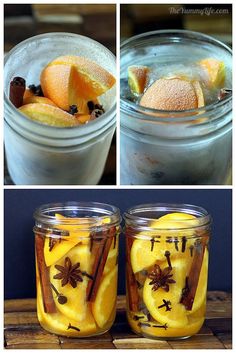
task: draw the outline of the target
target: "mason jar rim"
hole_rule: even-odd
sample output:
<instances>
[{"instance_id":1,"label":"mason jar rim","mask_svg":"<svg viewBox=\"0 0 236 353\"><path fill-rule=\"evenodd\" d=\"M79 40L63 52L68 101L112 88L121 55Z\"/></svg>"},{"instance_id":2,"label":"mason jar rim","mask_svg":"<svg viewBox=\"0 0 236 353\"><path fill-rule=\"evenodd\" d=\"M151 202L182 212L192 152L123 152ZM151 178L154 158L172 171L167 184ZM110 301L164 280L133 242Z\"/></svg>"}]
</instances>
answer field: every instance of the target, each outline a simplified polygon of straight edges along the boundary
<instances>
[{"instance_id":1,"label":"mason jar rim","mask_svg":"<svg viewBox=\"0 0 236 353\"><path fill-rule=\"evenodd\" d=\"M134 228L140 231L145 230L159 231L166 230L177 231L175 230L181 231L181 229L193 229L207 226L212 223L212 219L208 211L201 207L189 204L161 203L154 203L152 204L143 204L132 207L127 210L123 215L126 225ZM166 214L176 212L190 214L196 217L197 224L193 224L193 220L195 221L195 219L172 220L167 219L169 226L150 226L150 222L156 221L158 219L153 217L138 216L138 214L146 212L162 212ZM171 224L176 224L174 223L178 222L178 228L174 228Z\"/></svg>"},{"instance_id":2,"label":"mason jar rim","mask_svg":"<svg viewBox=\"0 0 236 353\"><path fill-rule=\"evenodd\" d=\"M120 210L115 206L109 204L96 202L70 201L66 202L62 202L43 204L35 210L33 216L36 222L36 226L37 230L41 228L44 229L52 229L54 226L59 225L68 226L66 225L81 226L78 228L78 232L83 231L90 231L94 230L98 231L107 227L113 227L119 226L121 221ZM57 219L55 216L56 213L65 212L63 211L80 212L91 212L91 215L82 217L81 216L69 217L65 216L65 219ZM53 214L49 215L51 211ZM102 215L97 215L100 213ZM104 219L106 221L103 223ZM94 212L94 216L92 215Z\"/></svg>"},{"instance_id":3,"label":"mason jar rim","mask_svg":"<svg viewBox=\"0 0 236 353\"><path fill-rule=\"evenodd\" d=\"M187 122L195 119L196 117L199 118L204 114L225 106L228 104L232 103L232 94L219 101L217 101L205 106L195 109L186 110L182 111L170 110L160 110L141 106L134 103L125 98L121 97L120 102L120 110L126 112L131 111L133 116L144 121L169 122L176 122L177 117L179 122ZM229 52L232 56L232 49L225 44L218 40L208 35L204 34L200 32L185 30L176 30L159 30L146 32L138 35L133 36L129 38L122 42L120 51L122 57L122 50L128 45L134 41L150 36L168 34L175 34L186 35L197 37L203 40L219 45Z\"/></svg>"},{"instance_id":4,"label":"mason jar rim","mask_svg":"<svg viewBox=\"0 0 236 353\"><path fill-rule=\"evenodd\" d=\"M61 127L48 125L40 123L29 118L18 110L11 102L7 96L4 88L4 104L6 104L7 109L13 110L17 117L16 121L21 121L27 123L29 127L33 131L37 131L38 127L42 130L54 132L56 131L61 132L73 131L79 135L86 135L90 133L91 127L93 131L99 128L99 123L107 119L109 115L111 120L115 116L116 110L116 105L115 98L112 107L103 114L98 118L92 121L88 124L81 125L69 127ZM7 62L9 57L22 46L33 40L38 39L44 38L51 37L65 36L75 38L79 37L88 41L95 43L101 47L103 47L105 52L107 52L115 61L117 57L107 48L99 42L89 37L78 34L66 32L49 32L47 33L41 34L30 37L22 41L15 46L5 55L4 60L4 67Z\"/></svg>"}]
</instances>

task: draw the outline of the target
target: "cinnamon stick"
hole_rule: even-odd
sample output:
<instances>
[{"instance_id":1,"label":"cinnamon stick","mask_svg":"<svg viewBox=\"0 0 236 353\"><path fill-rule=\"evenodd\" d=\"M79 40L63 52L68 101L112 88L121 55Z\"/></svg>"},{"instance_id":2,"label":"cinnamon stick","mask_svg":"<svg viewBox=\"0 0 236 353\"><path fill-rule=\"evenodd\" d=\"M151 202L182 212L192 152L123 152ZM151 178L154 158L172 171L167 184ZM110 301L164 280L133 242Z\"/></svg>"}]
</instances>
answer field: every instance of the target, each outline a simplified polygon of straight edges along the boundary
<instances>
[{"instance_id":1,"label":"cinnamon stick","mask_svg":"<svg viewBox=\"0 0 236 353\"><path fill-rule=\"evenodd\" d=\"M134 239L128 235L126 235L126 271L127 289L129 304L129 309L134 312L139 311L139 299L137 283L135 276L132 269L130 255L131 249Z\"/></svg>"},{"instance_id":2,"label":"cinnamon stick","mask_svg":"<svg viewBox=\"0 0 236 353\"><path fill-rule=\"evenodd\" d=\"M49 272L45 262L44 255L44 246L45 238L38 234L36 234L35 239L35 244L36 258L41 287L42 297L44 308L45 313L54 313L56 312L56 308L55 303L53 297L50 281Z\"/></svg>"},{"instance_id":3,"label":"cinnamon stick","mask_svg":"<svg viewBox=\"0 0 236 353\"><path fill-rule=\"evenodd\" d=\"M14 77L12 81L10 83L10 89L9 98L13 105L17 108L19 108L23 103L23 98L25 90L25 80L21 77Z\"/></svg>"},{"instance_id":4,"label":"cinnamon stick","mask_svg":"<svg viewBox=\"0 0 236 353\"><path fill-rule=\"evenodd\" d=\"M188 277L186 279L186 285L184 289L183 288L183 293L180 302L181 303L185 306L186 310L192 310L192 308L198 285L201 270L205 251L207 243L207 237L203 237L195 250L195 251L192 263Z\"/></svg>"},{"instance_id":5,"label":"cinnamon stick","mask_svg":"<svg viewBox=\"0 0 236 353\"><path fill-rule=\"evenodd\" d=\"M104 231L101 238L95 237L91 239L92 243L91 253L94 254L95 258L93 265L92 272L91 277L92 275L92 279L88 282L87 291L87 300L92 302L95 300L97 293L102 277L103 272L106 262L108 255L113 239L112 235L111 237L112 228L109 232L108 236L104 236Z\"/></svg>"}]
</instances>

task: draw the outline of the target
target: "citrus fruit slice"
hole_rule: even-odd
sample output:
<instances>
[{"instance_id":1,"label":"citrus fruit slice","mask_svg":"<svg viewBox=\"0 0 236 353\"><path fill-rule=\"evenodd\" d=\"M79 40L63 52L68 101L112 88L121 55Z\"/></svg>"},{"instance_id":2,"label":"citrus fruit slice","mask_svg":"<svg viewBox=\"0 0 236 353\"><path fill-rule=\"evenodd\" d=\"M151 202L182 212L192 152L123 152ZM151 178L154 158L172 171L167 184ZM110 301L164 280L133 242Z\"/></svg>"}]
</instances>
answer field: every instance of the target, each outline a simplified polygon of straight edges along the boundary
<instances>
[{"instance_id":1,"label":"citrus fruit slice","mask_svg":"<svg viewBox=\"0 0 236 353\"><path fill-rule=\"evenodd\" d=\"M216 88L224 85L225 79L225 63L214 58L207 58L202 60L198 63L206 72L207 74L207 82L210 88Z\"/></svg>"},{"instance_id":2,"label":"citrus fruit slice","mask_svg":"<svg viewBox=\"0 0 236 353\"><path fill-rule=\"evenodd\" d=\"M159 218L151 223L150 227L155 229L160 230L160 235L164 236L163 237L167 236L172 237L177 237L179 238L185 236L185 237L189 237L193 236L195 232L193 228L197 226L199 224L196 216L189 214L181 212L172 212L174 213L169 213Z\"/></svg>"},{"instance_id":3,"label":"citrus fruit slice","mask_svg":"<svg viewBox=\"0 0 236 353\"><path fill-rule=\"evenodd\" d=\"M55 216L57 220L62 221L61 224L57 224L55 228L59 229L64 230L69 233L70 238L77 238L77 239L81 238L85 238L89 237L90 233L86 228L90 227L89 226L89 221L86 221L85 219L73 217L66 217L62 215L57 213Z\"/></svg>"},{"instance_id":4,"label":"citrus fruit slice","mask_svg":"<svg viewBox=\"0 0 236 353\"><path fill-rule=\"evenodd\" d=\"M50 266L55 263L59 261L66 253L76 245L79 241L77 238L67 239L64 238L60 240L55 238L55 239L48 237L45 238L44 249L44 256L46 264L46 266ZM52 242L54 242L54 245L52 245Z\"/></svg>"},{"instance_id":5,"label":"citrus fruit slice","mask_svg":"<svg viewBox=\"0 0 236 353\"><path fill-rule=\"evenodd\" d=\"M78 320L84 320L87 314L88 306L86 299L86 291L87 285L89 278L80 273L79 276L83 281L77 281L75 288L68 280L67 284L63 285L62 279L56 279L55 276L59 274L60 270L55 266L65 267L65 259L69 257L72 267L79 263L78 270L85 272L89 275L91 273L92 265L92 260L89 245L82 245L80 244L71 249L68 253L55 264L50 267L50 282L54 287L53 291L53 295L57 309L65 316L70 319L77 321ZM61 304L57 293L58 293L67 299L66 303Z\"/></svg>"},{"instance_id":6,"label":"citrus fruit slice","mask_svg":"<svg viewBox=\"0 0 236 353\"><path fill-rule=\"evenodd\" d=\"M40 80L44 95L52 100L56 105L65 110L69 110L69 105L77 105L79 113L88 114L87 102L96 98L104 93L115 84L115 78L110 73L94 62L84 57L76 56L63 56L54 60L46 66L44 70L42 71Z\"/></svg>"},{"instance_id":7,"label":"citrus fruit slice","mask_svg":"<svg viewBox=\"0 0 236 353\"><path fill-rule=\"evenodd\" d=\"M37 285L37 311L38 319L43 328L50 332L67 336L74 337L87 335L95 333L97 331L97 327L91 312L89 308L87 308L86 315L82 321L78 320L74 320L65 316L61 312L53 313L49 314L44 312L43 304L42 299L42 295L40 285ZM70 328L71 326L75 327L81 331Z\"/></svg>"},{"instance_id":8,"label":"citrus fruit slice","mask_svg":"<svg viewBox=\"0 0 236 353\"><path fill-rule=\"evenodd\" d=\"M144 284L143 293L143 300L152 317L158 322L162 324L166 324L168 327L177 328L181 328L186 326L188 322L186 311L184 305L179 303L182 295L182 290L185 286L186 273L187 267L187 263L181 259L175 259L172 263L172 269L170 273L174 275L170 278L176 282L169 284L169 291L164 290L163 288L159 288L156 290L154 290L154 286L150 284L152 280L149 278L147 278ZM167 310L167 306L163 306L164 301L169 302L170 310ZM160 267L162 271L168 266L167 262Z\"/></svg>"},{"instance_id":9,"label":"citrus fruit slice","mask_svg":"<svg viewBox=\"0 0 236 353\"><path fill-rule=\"evenodd\" d=\"M38 103L48 104L54 106L56 106L56 104L49 99L45 97L37 96L33 95L27 98L24 98L23 102L24 106L25 104Z\"/></svg>"},{"instance_id":10,"label":"citrus fruit slice","mask_svg":"<svg viewBox=\"0 0 236 353\"><path fill-rule=\"evenodd\" d=\"M111 248L110 248L106 262L103 273L105 276L108 273L116 266L118 253L118 249L116 248L113 249L111 245Z\"/></svg>"},{"instance_id":11,"label":"citrus fruit slice","mask_svg":"<svg viewBox=\"0 0 236 353\"><path fill-rule=\"evenodd\" d=\"M161 78L155 81L145 92L142 97L140 101L140 105L149 108L161 110L174 111L181 111L199 108L202 104L202 99L203 95L200 83L198 82L197 86L188 80L177 77L169 78Z\"/></svg>"},{"instance_id":12,"label":"citrus fruit slice","mask_svg":"<svg viewBox=\"0 0 236 353\"><path fill-rule=\"evenodd\" d=\"M128 82L130 89L134 94L138 94L138 95L143 93L146 85L147 79L147 75L149 71L149 69L148 67L139 65L140 66L129 66L128 69Z\"/></svg>"},{"instance_id":13,"label":"citrus fruit slice","mask_svg":"<svg viewBox=\"0 0 236 353\"><path fill-rule=\"evenodd\" d=\"M207 248L205 248L205 252L204 255L201 269L198 284L197 289L195 295L193 304L192 309L189 313L195 313L203 304L206 298L207 287L208 269L208 257L209 257Z\"/></svg>"},{"instance_id":14,"label":"citrus fruit slice","mask_svg":"<svg viewBox=\"0 0 236 353\"><path fill-rule=\"evenodd\" d=\"M118 259L119 241L119 236L117 235L116 234L113 238L109 251L105 266L103 271L103 275L105 275L109 272L116 266ZM119 228L118 226L117 232L119 232ZM103 222L104 224L104 219Z\"/></svg>"},{"instance_id":15,"label":"citrus fruit slice","mask_svg":"<svg viewBox=\"0 0 236 353\"><path fill-rule=\"evenodd\" d=\"M148 268L158 261L160 262L166 259L164 255L165 251L169 245L169 243L165 249L164 249L160 247L159 243L156 243L152 244L151 240L135 239L132 246L130 254L132 269L134 273L136 273L143 270ZM139 236L143 234L139 233ZM162 249L163 251L160 250Z\"/></svg>"},{"instance_id":16,"label":"citrus fruit slice","mask_svg":"<svg viewBox=\"0 0 236 353\"><path fill-rule=\"evenodd\" d=\"M101 328L105 326L109 319L115 306L117 294L117 282L118 266L116 265L114 269L105 276L103 278L100 284L94 303L92 303L92 312L95 320L97 324Z\"/></svg>"},{"instance_id":17,"label":"citrus fruit slice","mask_svg":"<svg viewBox=\"0 0 236 353\"><path fill-rule=\"evenodd\" d=\"M157 338L165 338L163 337L170 338L174 338L187 337L191 336L195 334L199 331L203 324L204 320L204 318L200 318L192 321L188 323L185 327L179 328L169 327L166 329L162 328L164 327L157 327L162 325L153 323L150 327L143 325L140 329L140 326L138 332L143 333L149 336ZM137 333L137 331L134 326L133 328Z\"/></svg>"},{"instance_id":18,"label":"citrus fruit slice","mask_svg":"<svg viewBox=\"0 0 236 353\"><path fill-rule=\"evenodd\" d=\"M161 262L166 260L166 252L171 253L171 259L178 257L189 257L190 253L189 249L194 243L195 239L191 238L185 239L187 251L182 251L181 241L182 237L191 237L194 233L194 229L182 229L185 227L193 227L197 221L195 216L184 213L169 213L150 223L150 231L142 232L138 233L137 237L144 239L135 239L132 246L130 255L133 272L136 273L153 265L153 264ZM151 238L148 240L144 240L147 236ZM177 243L181 243L177 247Z\"/></svg>"},{"instance_id":19,"label":"citrus fruit slice","mask_svg":"<svg viewBox=\"0 0 236 353\"><path fill-rule=\"evenodd\" d=\"M20 111L32 120L42 124L59 127L71 127L79 125L79 123L77 119L70 114L55 106L47 104L41 103L32 103L21 106L19 109Z\"/></svg>"},{"instance_id":20,"label":"citrus fruit slice","mask_svg":"<svg viewBox=\"0 0 236 353\"><path fill-rule=\"evenodd\" d=\"M140 311L134 312L128 311L127 313L127 317L129 324L133 330L137 333L139 333L141 332L141 328L140 323L141 322L147 323L148 321L147 315Z\"/></svg>"},{"instance_id":21,"label":"citrus fruit slice","mask_svg":"<svg viewBox=\"0 0 236 353\"><path fill-rule=\"evenodd\" d=\"M89 240L86 241L90 234L89 231L83 229L86 225L79 224L79 218L74 218L66 217L60 214L55 214L56 219L62 221L61 224L57 224L55 227L56 229L65 230L67 235L61 238L50 238L50 235L45 239L44 252L45 261L47 266L49 266L55 263L61 259L65 254L77 244L80 243L88 244ZM65 224L62 223L65 222ZM69 236L68 233L69 231Z\"/></svg>"},{"instance_id":22,"label":"citrus fruit slice","mask_svg":"<svg viewBox=\"0 0 236 353\"><path fill-rule=\"evenodd\" d=\"M157 228L164 229L162 228L173 229L179 229L192 227L197 225L197 220L196 216L182 212L172 212L174 213L169 213L165 215L161 216L161 217L154 221L152 221L151 226L153 228ZM194 220L191 223L190 220Z\"/></svg>"}]
</instances>

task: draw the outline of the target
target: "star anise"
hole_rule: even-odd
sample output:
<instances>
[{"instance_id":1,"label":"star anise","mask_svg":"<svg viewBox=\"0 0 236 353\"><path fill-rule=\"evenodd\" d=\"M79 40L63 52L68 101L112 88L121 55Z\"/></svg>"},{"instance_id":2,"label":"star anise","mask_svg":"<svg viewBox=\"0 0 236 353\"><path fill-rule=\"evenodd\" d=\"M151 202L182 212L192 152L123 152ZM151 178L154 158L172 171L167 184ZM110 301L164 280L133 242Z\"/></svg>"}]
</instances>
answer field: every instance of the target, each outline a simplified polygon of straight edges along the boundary
<instances>
[{"instance_id":1,"label":"star anise","mask_svg":"<svg viewBox=\"0 0 236 353\"><path fill-rule=\"evenodd\" d=\"M59 272L52 278L61 280L61 283L62 287L66 285L68 283L74 288L78 287L77 286L77 282L83 282L83 280L82 276L84 273L79 269L80 267L80 263L75 263L77 264L73 265L69 257L66 257L64 262L64 266L59 265L55 265L55 268L61 272Z\"/></svg>"},{"instance_id":2,"label":"star anise","mask_svg":"<svg viewBox=\"0 0 236 353\"><path fill-rule=\"evenodd\" d=\"M170 278L174 275L172 273L171 275L172 268L170 267L166 267L165 269L161 270L160 266L156 264L155 263L153 270L149 273L147 277L151 279L152 281L148 284L153 286L152 290L156 291L157 290L160 288L161 288L167 292L169 291L169 284L176 283L175 280L174 280Z\"/></svg>"}]
</instances>

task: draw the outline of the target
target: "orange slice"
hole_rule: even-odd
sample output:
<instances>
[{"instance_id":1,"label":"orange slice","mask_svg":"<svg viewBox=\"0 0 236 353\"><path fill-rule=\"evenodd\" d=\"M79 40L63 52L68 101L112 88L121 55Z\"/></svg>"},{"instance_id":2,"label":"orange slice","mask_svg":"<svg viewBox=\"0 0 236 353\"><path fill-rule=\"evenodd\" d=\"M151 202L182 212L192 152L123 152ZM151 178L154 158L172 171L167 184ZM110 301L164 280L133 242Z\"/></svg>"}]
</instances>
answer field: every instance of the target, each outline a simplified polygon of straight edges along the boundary
<instances>
[{"instance_id":1,"label":"orange slice","mask_svg":"<svg viewBox=\"0 0 236 353\"><path fill-rule=\"evenodd\" d=\"M209 254L207 249L205 247L205 251L201 269L198 284L197 289L195 295L194 301L193 303L192 310L187 313L192 314L198 311L202 306L206 298L207 287L208 271L208 262Z\"/></svg>"},{"instance_id":2,"label":"orange slice","mask_svg":"<svg viewBox=\"0 0 236 353\"><path fill-rule=\"evenodd\" d=\"M111 246L111 250L110 248L108 255L104 269L103 274L105 275L114 269L115 265L116 267L118 253L118 249L116 248L113 249Z\"/></svg>"},{"instance_id":3,"label":"orange slice","mask_svg":"<svg viewBox=\"0 0 236 353\"><path fill-rule=\"evenodd\" d=\"M151 279L147 278L145 281L143 291L143 300L152 317L158 322L162 324L167 324L168 327L175 328L182 328L186 326L188 322L187 314L184 305L179 303L182 295L182 290L185 286L185 280L187 272L187 263L179 259L175 259L177 260L172 261L172 269L171 274L173 274L172 278L176 283L169 284L169 290L167 293L164 289L158 288L155 292L152 287L154 286L150 285ZM163 304L163 299L170 302L171 310L167 311L165 307L157 308ZM162 270L167 267L168 267L167 262L161 266Z\"/></svg>"},{"instance_id":4,"label":"orange slice","mask_svg":"<svg viewBox=\"0 0 236 353\"><path fill-rule=\"evenodd\" d=\"M223 61L220 61L214 58L207 58L200 61L199 64L206 72L208 77L208 84L210 88L214 88L221 87L224 85L225 79L225 65Z\"/></svg>"},{"instance_id":5,"label":"orange slice","mask_svg":"<svg viewBox=\"0 0 236 353\"><path fill-rule=\"evenodd\" d=\"M42 299L42 294L40 284L38 284L37 289L37 313L38 319L42 327L48 331L54 333L66 336L74 337L90 335L97 332L97 327L91 312L88 307L85 316L82 321L78 320L79 319L74 320L65 316L61 312L53 313L49 314L44 312L44 309ZM77 327L80 331L73 329L69 329L70 326Z\"/></svg>"},{"instance_id":6,"label":"orange slice","mask_svg":"<svg viewBox=\"0 0 236 353\"><path fill-rule=\"evenodd\" d=\"M42 89L45 97L49 98L51 100L59 107L64 110L69 111L69 107L72 105L76 105L79 113L88 114L87 100L82 98L80 94L80 89L77 82L77 72L75 66L63 65L49 65L42 71L40 80Z\"/></svg>"},{"instance_id":7,"label":"orange slice","mask_svg":"<svg viewBox=\"0 0 236 353\"><path fill-rule=\"evenodd\" d=\"M69 282L64 286L61 285L61 279L55 279L54 276L60 272L53 264L50 268L50 281L59 293L67 297L67 302L64 304L60 304L57 299L57 294L53 290L53 295L57 309L66 317L73 320L78 320L80 321L85 320L88 308L88 304L86 300L86 292L87 284L89 279L85 276L81 275L83 282L77 282L77 285L74 289ZM57 265L64 266L65 257L67 256L71 261L73 267L76 263L80 263L79 270L87 272L85 273L91 274L91 270L93 262L89 246L87 245L77 245L66 254L61 260L57 262Z\"/></svg>"},{"instance_id":8,"label":"orange slice","mask_svg":"<svg viewBox=\"0 0 236 353\"><path fill-rule=\"evenodd\" d=\"M58 108L48 104L38 103L30 103L32 104L27 104L20 107L19 110L21 112L31 119L40 123L47 125L59 127L71 127L79 125L79 123L77 119L71 115L64 111Z\"/></svg>"},{"instance_id":9,"label":"orange slice","mask_svg":"<svg viewBox=\"0 0 236 353\"><path fill-rule=\"evenodd\" d=\"M71 239L64 237L60 240L56 238L54 238L56 242L50 250L50 238L46 236L44 246L44 256L46 264L46 266L50 266L56 263L57 262L77 244L80 240L76 238L71 238Z\"/></svg>"},{"instance_id":10,"label":"orange slice","mask_svg":"<svg viewBox=\"0 0 236 353\"><path fill-rule=\"evenodd\" d=\"M95 301L92 305L92 312L95 320L97 324L101 328L105 326L109 319L115 306L117 294L117 282L118 266L116 265L114 269L104 276L100 284L96 297Z\"/></svg>"},{"instance_id":11,"label":"orange slice","mask_svg":"<svg viewBox=\"0 0 236 353\"><path fill-rule=\"evenodd\" d=\"M145 333L147 335L154 337L164 338L164 337L168 338L172 338L176 337L177 338L182 337L186 337L191 336L195 334L199 331L203 324L204 320L204 318L200 318L200 319L195 320L188 322L188 323L185 327L179 328L168 327L167 329L155 327L155 326L159 326L158 323L153 323L152 327L142 326L141 330L139 327L139 332Z\"/></svg>"},{"instance_id":12,"label":"orange slice","mask_svg":"<svg viewBox=\"0 0 236 353\"><path fill-rule=\"evenodd\" d=\"M54 106L56 106L56 104L49 99L45 97L37 96L33 95L23 99L23 104L38 103L48 104Z\"/></svg>"},{"instance_id":13,"label":"orange slice","mask_svg":"<svg viewBox=\"0 0 236 353\"><path fill-rule=\"evenodd\" d=\"M138 95L143 93L147 82L147 75L149 71L149 68L145 66L140 66L142 65L138 66L129 66L128 69L128 82L130 89L134 94L138 94Z\"/></svg>"},{"instance_id":14,"label":"orange slice","mask_svg":"<svg viewBox=\"0 0 236 353\"><path fill-rule=\"evenodd\" d=\"M150 225L151 231L141 232L137 235L145 239L135 239L132 246L130 255L131 257L131 263L134 274L135 273L148 268L156 263L159 263L166 260L165 252L168 251L171 253L171 259L178 257L190 257L190 252L186 250L182 254L181 250L177 251L174 242L166 242L168 236L173 237L178 237L179 242L182 236L189 237L195 233L192 229L181 229L184 227L193 227L197 221L195 216L184 213L171 213L165 215L154 221ZM193 244L195 240L191 238L187 240L187 250ZM150 237L149 240L145 240L146 235ZM151 239L155 240L152 245Z\"/></svg>"},{"instance_id":15,"label":"orange slice","mask_svg":"<svg viewBox=\"0 0 236 353\"><path fill-rule=\"evenodd\" d=\"M40 80L44 95L49 98L61 108L68 111L70 105L77 105L79 113L88 114L87 102L96 98L104 93L115 84L115 78L110 73L94 62L84 57L74 56L62 56L52 61L42 72Z\"/></svg>"},{"instance_id":16,"label":"orange slice","mask_svg":"<svg viewBox=\"0 0 236 353\"><path fill-rule=\"evenodd\" d=\"M172 111L181 111L199 108L204 104L204 100L202 91L200 83L197 81L192 82L178 77L171 78L162 78L155 81L145 92L140 101L140 105L146 107L154 109Z\"/></svg>"}]
</instances>

